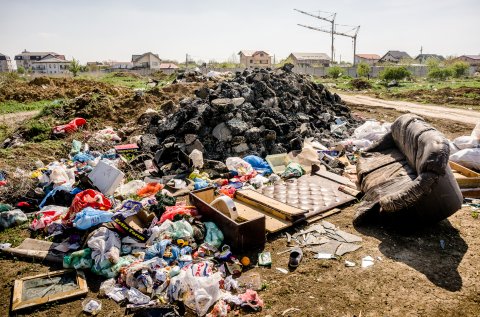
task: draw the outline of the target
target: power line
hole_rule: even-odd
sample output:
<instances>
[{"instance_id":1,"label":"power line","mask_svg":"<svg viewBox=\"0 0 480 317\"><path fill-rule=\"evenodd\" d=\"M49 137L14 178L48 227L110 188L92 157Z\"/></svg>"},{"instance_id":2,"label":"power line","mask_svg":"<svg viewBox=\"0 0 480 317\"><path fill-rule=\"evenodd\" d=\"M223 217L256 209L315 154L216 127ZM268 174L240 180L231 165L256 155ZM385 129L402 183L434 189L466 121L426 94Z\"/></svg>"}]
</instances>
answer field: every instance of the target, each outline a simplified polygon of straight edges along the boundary
<instances>
[{"instance_id":1,"label":"power line","mask_svg":"<svg viewBox=\"0 0 480 317\"><path fill-rule=\"evenodd\" d=\"M334 60L334 35L338 35L347 37L352 38L353 44L353 65L355 65L356 45L357 38L360 26L353 26L349 25L335 24L336 13L333 13L333 19L329 19L321 16L320 15L316 15L296 9L294 10L299 12L322 20L327 21L331 23L331 31L315 27L305 25L301 24L296 24L302 27L326 33L330 33L332 38L332 63ZM353 28L343 32L336 31L336 26L351 27ZM348 32L351 32L354 31L354 34L348 34ZM322 12L321 10L317 12Z\"/></svg>"}]
</instances>

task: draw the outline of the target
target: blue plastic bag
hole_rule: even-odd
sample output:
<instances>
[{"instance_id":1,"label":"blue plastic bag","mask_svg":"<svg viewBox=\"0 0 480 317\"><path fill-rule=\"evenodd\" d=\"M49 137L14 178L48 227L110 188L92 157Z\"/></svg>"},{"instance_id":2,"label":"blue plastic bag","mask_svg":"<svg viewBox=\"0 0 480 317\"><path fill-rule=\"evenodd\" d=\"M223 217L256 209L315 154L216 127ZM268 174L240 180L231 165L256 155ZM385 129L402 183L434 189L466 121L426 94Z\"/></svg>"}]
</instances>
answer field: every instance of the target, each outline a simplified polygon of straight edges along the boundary
<instances>
[{"instance_id":1,"label":"blue plastic bag","mask_svg":"<svg viewBox=\"0 0 480 317\"><path fill-rule=\"evenodd\" d=\"M87 207L75 215L73 222L73 226L81 230L86 230L101 223L108 222L112 221L113 212L99 210L89 207Z\"/></svg>"},{"instance_id":2,"label":"blue plastic bag","mask_svg":"<svg viewBox=\"0 0 480 317\"><path fill-rule=\"evenodd\" d=\"M223 242L224 238L224 236L220 229L217 227L215 223L211 222L205 222L204 225L205 225L206 231L205 242L212 246L213 246L218 249L219 249Z\"/></svg>"},{"instance_id":3,"label":"blue plastic bag","mask_svg":"<svg viewBox=\"0 0 480 317\"><path fill-rule=\"evenodd\" d=\"M260 157L253 155L248 155L243 158L243 160L250 164L257 172L263 175L267 175L273 173L273 172L270 166L265 160Z\"/></svg>"}]
</instances>

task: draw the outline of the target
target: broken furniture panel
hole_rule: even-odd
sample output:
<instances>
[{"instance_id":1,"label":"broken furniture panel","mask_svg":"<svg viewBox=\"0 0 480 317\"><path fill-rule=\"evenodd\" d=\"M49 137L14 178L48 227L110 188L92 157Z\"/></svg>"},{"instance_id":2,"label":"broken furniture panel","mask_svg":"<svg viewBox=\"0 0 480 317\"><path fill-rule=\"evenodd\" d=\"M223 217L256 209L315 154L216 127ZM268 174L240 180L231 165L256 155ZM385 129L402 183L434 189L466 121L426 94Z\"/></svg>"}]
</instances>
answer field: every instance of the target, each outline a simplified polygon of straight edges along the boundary
<instances>
[{"instance_id":1,"label":"broken furniture panel","mask_svg":"<svg viewBox=\"0 0 480 317\"><path fill-rule=\"evenodd\" d=\"M60 244L41 240L26 238L18 247L14 248L8 248L1 251L6 252L16 256L36 259L41 261L45 261L59 263L63 263L63 258L65 253L58 250L55 248Z\"/></svg>"},{"instance_id":2,"label":"broken furniture panel","mask_svg":"<svg viewBox=\"0 0 480 317\"><path fill-rule=\"evenodd\" d=\"M88 294L88 288L83 271L67 270L61 270L59 271L51 272L34 276L27 277L15 280L13 293L12 306L12 311L14 311L55 301Z\"/></svg>"},{"instance_id":3,"label":"broken furniture panel","mask_svg":"<svg viewBox=\"0 0 480 317\"><path fill-rule=\"evenodd\" d=\"M449 161L449 165L453 172L454 177L458 184L461 189L472 188L480 188L480 174L474 171L455 162Z\"/></svg>"},{"instance_id":4,"label":"broken furniture panel","mask_svg":"<svg viewBox=\"0 0 480 317\"><path fill-rule=\"evenodd\" d=\"M266 241L266 218L264 214L258 212L254 213L252 210L254 207L239 205L235 202L239 212L239 220L232 220L230 216L215 208L209 205L218 197L212 187L194 191L189 194L189 200L191 204L195 206L202 217L202 221L211 221L215 222L225 236L225 242L229 244L234 250L245 250L259 248L263 248ZM247 211L251 213L246 217Z\"/></svg>"}]
</instances>

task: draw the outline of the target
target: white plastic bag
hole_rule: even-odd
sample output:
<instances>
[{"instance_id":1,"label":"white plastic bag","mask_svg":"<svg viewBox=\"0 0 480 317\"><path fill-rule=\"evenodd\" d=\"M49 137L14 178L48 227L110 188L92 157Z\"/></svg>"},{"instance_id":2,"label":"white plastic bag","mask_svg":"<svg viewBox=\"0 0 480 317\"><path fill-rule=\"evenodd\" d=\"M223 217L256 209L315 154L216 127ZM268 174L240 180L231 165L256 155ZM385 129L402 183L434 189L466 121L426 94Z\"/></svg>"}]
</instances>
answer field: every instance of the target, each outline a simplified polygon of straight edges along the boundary
<instances>
[{"instance_id":1,"label":"white plastic bag","mask_svg":"<svg viewBox=\"0 0 480 317\"><path fill-rule=\"evenodd\" d=\"M480 147L480 140L473 136L461 136L454 139L453 142L457 148L461 150L463 149Z\"/></svg>"},{"instance_id":2,"label":"white plastic bag","mask_svg":"<svg viewBox=\"0 0 480 317\"><path fill-rule=\"evenodd\" d=\"M143 304L147 304L149 301L150 303L150 297L140 292L140 291L133 287L131 287L127 292L127 298L130 303L138 305Z\"/></svg>"},{"instance_id":3,"label":"white plastic bag","mask_svg":"<svg viewBox=\"0 0 480 317\"><path fill-rule=\"evenodd\" d=\"M474 169L476 170L480 170L480 148L472 148L470 149L464 149L459 151L455 153L450 156L450 160L468 168Z\"/></svg>"},{"instance_id":4,"label":"white plastic bag","mask_svg":"<svg viewBox=\"0 0 480 317\"><path fill-rule=\"evenodd\" d=\"M92 249L92 254L91 256L95 263L95 266L99 267L102 269L110 265L106 265L109 263L111 264L117 263L120 255L121 242L120 238L118 234L104 227L95 230L91 236L87 243L88 247Z\"/></svg>"},{"instance_id":5,"label":"white plastic bag","mask_svg":"<svg viewBox=\"0 0 480 317\"><path fill-rule=\"evenodd\" d=\"M200 169L202 168L204 164L203 157L203 153L200 151L196 149L195 149L190 153L189 157L192 161L194 167Z\"/></svg>"},{"instance_id":6,"label":"white plastic bag","mask_svg":"<svg viewBox=\"0 0 480 317\"><path fill-rule=\"evenodd\" d=\"M117 188L114 195L117 197L121 197L125 198L134 195L136 195L137 191L146 185L147 184L143 181L139 180L133 180L125 184L123 184Z\"/></svg>"},{"instance_id":7,"label":"white plastic bag","mask_svg":"<svg viewBox=\"0 0 480 317\"><path fill-rule=\"evenodd\" d=\"M217 302L221 298L220 284L219 284L222 279L220 271L208 277L194 277L188 269L185 280L190 289L186 299L185 298L185 303L189 308L194 309L199 316L204 316L208 312L209 308Z\"/></svg>"},{"instance_id":8,"label":"white plastic bag","mask_svg":"<svg viewBox=\"0 0 480 317\"><path fill-rule=\"evenodd\" d=\"M355 139L366 139L371 141L375 141L380 139L384 135L389 132L391 127L391 123L385 123L381 124L380 122L373 120L369 120L354 130L353 135Z\"/></svg>"},{"instance_id":9,"label":"white plastic bag","mask_svg":"<svg viewBox=\"0 0 480 317\"><path fill-rule=\"evenodd\" d=\"M239 176L244 176L244 175L252 173L254 170L252 166L248 163L239 157L230 157L226 159L226 165L229 170L237 172Z\"/></svg>"},{"instance_id":10,"label":"white plastic bag","mask_svg":"<svg viewBox=\"0 0 480 317\"><path fill-rule=\"evenodd\" d=\"M478 140L480 140L480 123L477 123L471 134L471 136L477 139Z\"/></svg>"}]
</instances>

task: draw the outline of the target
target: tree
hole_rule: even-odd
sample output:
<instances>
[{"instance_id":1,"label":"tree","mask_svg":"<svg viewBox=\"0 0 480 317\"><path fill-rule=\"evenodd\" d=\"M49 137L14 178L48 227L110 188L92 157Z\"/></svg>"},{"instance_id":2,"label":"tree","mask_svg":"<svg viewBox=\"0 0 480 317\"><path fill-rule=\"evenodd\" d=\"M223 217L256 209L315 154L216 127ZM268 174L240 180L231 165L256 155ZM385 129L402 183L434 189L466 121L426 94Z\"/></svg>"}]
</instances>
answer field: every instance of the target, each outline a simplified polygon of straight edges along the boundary
<instances>
[{"instance_id":1,"label":"tree","mask_svg":"<svg viewBox=\"0 0 480 317\"><path fill-rule=\"evenodd\" d=\"M71 62L69 67L69 71L72 72L73 76L76 77L79 71L80 72L81 70L81 66L79 62L79 61L74 58L73 58Z\"/></svg>"},{"instance_id":2,"label":"tree","mask_svg":"<svg viewBox=\"0 0 480 317\"><path fill-rule=\"evenodd\" d=\"M461 61L457 61L453 63L450 68L452 73L453 77L458 78L462 77L467 75L467 72L469 68L470 67L468 63Z\"/></svg>"},{"instance_id":3,"label":"tree","mask_svg":"<svg viewBox=\"0 0 480 317\"><path fill-rule=\"evenodd\" d=\"M20 74L25 74L25 68L23 66L19 66L17 69L17 72Z\"/></svg>"},{"instance_id":4,"label":"tree","mask_svg":"<svg viewBox=\"0 0 480 317\"><path fill-rule=\"evenodd\" d=\"M357 75L361 77L367 77L369 74L371 69L369 64L362 62L358 64L357 69Z\"/></svg>"},{"instance_id":5,"label":"tree","mask_svg":"<svg viewBox=\"0 0 480 317\"><path fill-rule=\"evenodd\" d=\"M403 79L411 77L411 73L406 67L402 66L398 67L385 67L385 69L380 73L380 77L381 79L386 81L395 80L403 80Z\"/></svg>"},{"instance_id":6,"label":"tree","mask_svg":"<svg viewBox=\"0 0 480 317\"><path fill-rule=\"evenodd\" d=\"M333 66L328 69L328 76L333 78L336 79L340 77L343 73L344 71L341 67L337 66Z\"/></svg>"}]
</instances>

